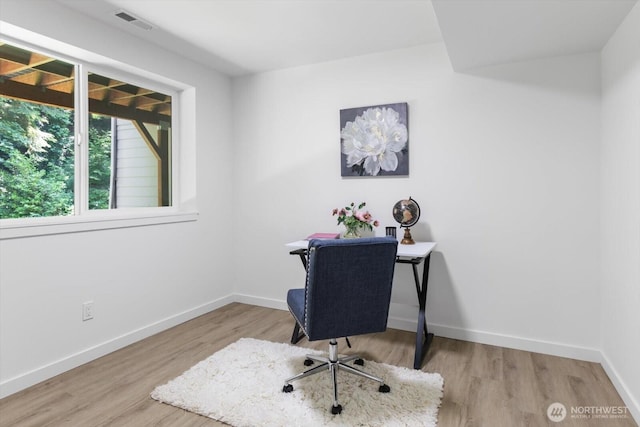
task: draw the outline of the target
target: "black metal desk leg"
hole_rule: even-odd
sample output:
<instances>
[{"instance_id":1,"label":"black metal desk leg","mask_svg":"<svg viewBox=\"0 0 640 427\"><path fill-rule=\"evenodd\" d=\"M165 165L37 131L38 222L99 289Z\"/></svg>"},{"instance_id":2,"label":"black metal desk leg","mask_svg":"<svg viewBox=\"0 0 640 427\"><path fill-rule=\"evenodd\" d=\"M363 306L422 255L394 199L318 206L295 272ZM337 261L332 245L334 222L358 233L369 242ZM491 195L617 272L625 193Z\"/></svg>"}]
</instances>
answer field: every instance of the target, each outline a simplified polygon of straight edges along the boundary
<instances>
[{"instance_id":1,"label":"black metal desk leg","mask_svg":"<svg viewBox=\"0 0 640 427\"><path fill-rule=\"evenodd\" d=\"M296 344L305 336L304 332L302 332L300 327L296 320L295 324L293 334L292 332L291 344Z\"/></svg>"},{"instance_id":2,"label":"black metal desk leg","mask_svg":"<svg viewBox=\"0 0 640 427\"><path fill-rule=\"evenodd\" d=\"M416 345L414 361L414 369L421 369L422 362L428 351L430 345L433 339L433 333L429 333L428 330L426 320L426 303L428 284L428 280L430 260L430 253L424 260L422 283L420 286L416 264L413 265L414 275L419 302L419 309L418 322L416 334Z\"/></svg>"},{"instance_id":3,"label":"black metal desk leg","mask_svg":"<svg viewBox=\"0 0 640 427\"><path fill-rule=\"evenodd\" d=\"M292 335L291 341L292 345L297 343L306 335L301 330L300 326L296 321ZM307 268L307 249L298 249L290 252L291 255L298 255L306 272Z\"/></svg>"},{"instance_id":4,"label":"black metal desk leg","mask_svg":"<svg viewBox=\"0 0 640 427\"><path fill-rule=\"evenodd\" d=\"M301 261L306 271L307 267L307 250L305 249L297 249L299 250L294 250L289 253L292 255L299 255Z\"/></svg>"}]
</instances>

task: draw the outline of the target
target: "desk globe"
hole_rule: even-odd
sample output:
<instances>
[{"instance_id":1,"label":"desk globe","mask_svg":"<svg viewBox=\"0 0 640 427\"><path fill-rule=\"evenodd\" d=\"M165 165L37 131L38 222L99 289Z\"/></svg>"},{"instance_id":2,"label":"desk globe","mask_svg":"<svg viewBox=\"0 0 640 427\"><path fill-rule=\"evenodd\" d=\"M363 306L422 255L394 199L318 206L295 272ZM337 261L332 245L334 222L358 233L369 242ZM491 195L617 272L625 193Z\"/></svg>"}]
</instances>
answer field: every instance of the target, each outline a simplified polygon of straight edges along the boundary
<instances>
[{"instance_id":1,"label":"desk globe","mask_svg":"<svg viewBox=\"0 0 640 427\"><path fill-rule=\"evenodd\" d=\"M399 223L401 227L405 227L404 236L400 243L408 245L415 244L410 232L409 228L418 222L420 215L420 208L417 202L409 196L409 199L400 200L393 206L393 218Z\"/></svg>"}]
</instances>

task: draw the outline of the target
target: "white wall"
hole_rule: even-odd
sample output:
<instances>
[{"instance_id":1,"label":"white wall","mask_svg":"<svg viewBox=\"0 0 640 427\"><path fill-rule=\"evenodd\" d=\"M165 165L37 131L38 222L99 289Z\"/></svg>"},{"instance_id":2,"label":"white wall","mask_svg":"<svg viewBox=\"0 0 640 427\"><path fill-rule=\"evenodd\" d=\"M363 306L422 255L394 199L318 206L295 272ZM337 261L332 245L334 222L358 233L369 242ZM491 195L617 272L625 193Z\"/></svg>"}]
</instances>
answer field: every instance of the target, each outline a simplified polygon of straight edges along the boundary
<instances>
[{"instance_id":1,"label":"white wall","mask_svg":"<svg viewBox=\"0 0 640 427\"><path fill-rule=\"evenodd\" d=\"M159 191L159 183L158 175L161 165L152 149L144 139L132 121L118 118L115 123L117 150L112 150L112 156L116 155L116 171L115 175L117 179L115 184L116 200L115 206L119 208L126 207L157 207L161 198Z\"/></svg>"},{"instance_id":2,"label":"white wall","mask_svg":"<svg viewBox=\"0 0 640 427\"><path fill-rule=\"evenodd\" d=\"M2 19L147 70L158 70L195 88L189 115L198 141L182 153L198 162L188 181L197 185L198 222L0 241L0 396L228 301L227 295L237 291L240 300L283 308L286 289L304 283L300 261L288 255L283 244L314 232L337 230L331 209L352 201L366 200L381 225L394 225L390 208L396 200L410 196L421 202L423 217L413 237L440 242L432 262L428 316L437 334L587 359L597 359L602 348L606 368L627 400L637 406L640 380L633 359L638 353L638 256L640 244L638 189L638 53L631 44L638 39L639 8L635 9L602 54L604 109L600 110L599 55L588 54L500 66L470 74L453 73L442 44L437 44L239 78L233 81L199 65L179 57L46 1L34 8L25 1L2 0ZM393 102L409 102L411 177L341 179L339 164L339 109ZM396 325L410 325L416 313L410 273L400 266L393 301L392 317ZM89 299L95 300L96 319L82 324L79 305Z\"/></svg>"},{"instance_id":3,"label":"white wall","mask_svg":"<svg viewBox=\"0 0 640 427\"><path fill-rule=\"evenodd\" d=\"M633 9L602 51L602 89L603 95L602 122L603 126L602 163L602 330L602 351L604 358L603 364L630 408L635 411L634 418L640 421L640 370L637 365L640 351L640 53L638 42L640 38L640 3Z\"/></svg>"},{"instance_id":4,"label":"white wall","mask_svg":"<svg viewBox=\"0 0 640 427\"><path fill-rule=\"evenodd\" d=\"M472 75L453 73L442 43L407 49L233 79L234 157L234 223L238 224L236 254L237 290L247 301L282 307L287 288L303 285L303 274L299 260L289 256L283 245L313 232L337 230L331 210L353 201L366 201L375 217L383 222L377 234L384 234L384 225L395 225L390 212L395 201L411 196L421 204L423 218L413 232L414 238L439 242L433 258L427 317L441 335L589 359L598 359L599 290L598 286L600 89L599 58L596 53L499 66ZM396 102L409 102L410 177L344 179L340 177L339 109ZM398 268L391 315L396 325L414 325L416 300L409 269Z\"/></svg>"},{"instance_id":5,"label":"white wall","mask_svg":"<svg viewBox=\"0 0 640 427\"><path fill-rule=\"evenodd\" d=\"M190 86L184 127L193 136L181 146L181 160L191 162L183 175L184 195L191 206L197 178L197 207L200 217L194 222L9 240L0 241L0 397L162 329L226 303L233 290L233 275L229 260L228 243L232 238L224 200L231 200L231 154L230 79L209 69L72 12L55 2L39 2L36 8L32 2L2 0L1 20L135 66L145 71L162 70L165 76ZM94 300L95 318L87 322L81 322L81 303L88 300Z\"/></svg>"}]
</instances>

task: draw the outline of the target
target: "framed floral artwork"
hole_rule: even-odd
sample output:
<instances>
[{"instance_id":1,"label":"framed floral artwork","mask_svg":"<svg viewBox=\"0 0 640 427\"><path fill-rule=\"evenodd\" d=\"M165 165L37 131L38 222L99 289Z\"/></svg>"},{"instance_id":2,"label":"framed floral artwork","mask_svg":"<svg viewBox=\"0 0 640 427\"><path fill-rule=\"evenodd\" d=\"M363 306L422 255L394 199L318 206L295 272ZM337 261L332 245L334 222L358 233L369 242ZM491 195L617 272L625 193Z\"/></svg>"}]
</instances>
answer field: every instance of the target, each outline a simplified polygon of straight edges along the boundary
<instances>
[{"instance_id":1,"label":"framed floral artwork","mask_svg":"<svg viewBox=\"0 0 640 427\"><path fill-rule=\"evenodd\" d=\"M397 103L347 109L340 110L341 162L341 173L342 177L355 176L400 176L409 174L408 119L408 108L407 103Z\"/></svg>"}]
</instances>

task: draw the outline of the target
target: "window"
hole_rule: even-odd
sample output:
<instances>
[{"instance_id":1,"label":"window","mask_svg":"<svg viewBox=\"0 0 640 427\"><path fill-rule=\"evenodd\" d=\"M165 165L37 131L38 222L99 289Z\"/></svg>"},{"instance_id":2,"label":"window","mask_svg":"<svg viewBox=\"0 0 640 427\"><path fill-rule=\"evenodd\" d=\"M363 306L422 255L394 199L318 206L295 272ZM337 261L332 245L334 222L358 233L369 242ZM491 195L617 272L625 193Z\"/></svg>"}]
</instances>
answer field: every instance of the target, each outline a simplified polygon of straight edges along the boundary
<instances>
[{"instance_id":1,"label":"window","mask_svg":"<svg viewBox=\"0 0 640 427\"><path fill-rule=\"evenodd\" d=\"M0 47L0 144L0 218L20 218L69 215L73 213L74 201L74 105L75 69L74 65L3 43Z\"/></svg>"},{"instance_id":2,"label":"window","mask_svg":"<svg viewBox=\"0 0 640 427\"><path fill-rule=\"evenodd\" d=\"M172 207L172 95L148 87L153 84L132 83L137 77L117 78L93 68L90 64L63 60L0 41L0 219L68 216L74 217L126 208Z\"/></svg>"}]
</instances>

